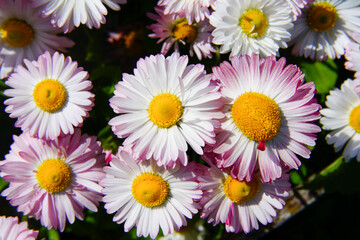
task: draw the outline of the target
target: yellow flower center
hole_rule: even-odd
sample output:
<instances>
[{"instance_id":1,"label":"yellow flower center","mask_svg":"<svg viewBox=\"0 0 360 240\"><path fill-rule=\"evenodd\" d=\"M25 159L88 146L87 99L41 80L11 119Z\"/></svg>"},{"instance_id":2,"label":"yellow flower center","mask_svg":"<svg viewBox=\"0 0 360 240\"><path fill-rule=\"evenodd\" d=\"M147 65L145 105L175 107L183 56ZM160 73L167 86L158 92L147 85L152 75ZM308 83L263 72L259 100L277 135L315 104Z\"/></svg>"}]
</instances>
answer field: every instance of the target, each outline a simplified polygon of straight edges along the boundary
<instances>
[{"instance_id":1,"label":"yellow flower center","mask_svg":"<svg viewBox=\"0 0 360 240\"><path fill-rule=\"evenodd\" d=\"M228 176L224 183L224 190L226 197L227 197L234 203L238 204L242 204L247 202L252 199L257 195L259 191L261 186L261 182L257 176L254 176L252 180L249 182L243 181L239 181L236 179L234 179L230 176Z\"/></svg>"},{"instance_id":2,"label":"yellow flower center","mask_svg":"<svg viewBox=\"0 0 360 240\"><path fill-rule=\"evenodd\" d=\"M360 133L360 105L356 107L351 111L349 119L349 124L356 132Z\"/></svg>"},{"instance_id":3,"label":"yellow flower center","mask_svg":"<svg viewBox=\"0 0 360 240\"><path fill-rule=\"evenodd\" d=\"M162 179L161 177L156 175L152 173L144 173L134 179L131 187L133 196L137 201L137 202L146 207L154 207L162 204L166 199L170 191L167 182Z\"/></svg>"},{"instance_id":4,"label":"yellow flower center","mask_svg":"<svg viewBox=\"0 0 360 240\"><path fill-rule=\"evenodd\" d=\"M63 191L70 184L71 180L71 170L70 166L63 161L59 159L48 159L43 162L38 169L36 173L36 177L40 187L51 193L55 193Z\"/></svg>"},{"instance_id":5,"label":"yellow flower center","mask_svg":"<svg viewBox=\"0 0 360 240\"><path fill-rule=\"evenodd\" d=\"M29 45L33 40L34 38L34 32L31 26L24 21L19 19L13 18L11 18L7 20L0 26L0 37L9 45L13 47L17 47L22 48Z\"/></svg>"},{"instance_id":6,"label":"yellow flower center","mask_svg":"<svg viewBox=\"0 0 360 240\"><path fill-rule=\"evenodd\" d=\"M338 17L337 12L334 6L327 2L318 2L320 3L315 3L311 6L307 15L307 22L310 28L315 31L320 32L326 32L333 28L335 25Z\"/></svg>"},{"instance_id":7,"label":"yellow flower center","mask_svg":"<svg viewBox=\"0 0 360 240\"><path fill-rule=\"evenodd\" d=\"M168 128L176 124L182 115L183 111L182 104L178 97L172 94L168 93L163 93L154 97L150 103L148 111L150 120L160 128Z\"/></svg>"},{"instance_id":8,"label":"yellow flower center","mask_svg":"<svg viewBox=\"0 0 360 240\"><path fill-rule=\"evenodd\" d=\"M250 37L255 38L260 38L265 32L267 28L268 24L268 22L265 14L259 9L251 9L243 13L239 20L239 24L245 34Z\"/></svg>"},{"instance_id":9,"label":"yellow flower center","mask_svg":"<svg viewBox=\"0 0 360 240\"><path fill-rule=\"evenodd\" d=\"M177 23L175 23L173 30L173 35L176 39L185 41L188 43L192 43L196 38L198 34L198 31L197 26L193 25L194 24L189 25L187 21L184 18Z\"/></svg>"},{"instance_id":10,"label":"yellow flower center","mask_svg":"<svg viewBox=\"0 0 360 240\"><path fill-rule=\"evenodd\" d=\"M37 84L34 89L33 92L33 97L35 102L37 106L43 110L51 113L60 110L65 104L67 97L67 92L64 86L58 81L51 79L45 79Z\"/></svg>"},{"instance_id":11,"label":"yellow flower center","mask_svg":"<svg viewBox=\"0 0 360 240\"><path fill-rule=\"evenodd\" d=\"M281 125L281 114L277 104L274 100L270 98L263 94L254 92L249 92L241 95L237 98L232 106L231 111L232 117L236 125L243 134L250 139L256 141L265 141L269 140L273 138L279 133Z\"/></svg>"}]
</instances>

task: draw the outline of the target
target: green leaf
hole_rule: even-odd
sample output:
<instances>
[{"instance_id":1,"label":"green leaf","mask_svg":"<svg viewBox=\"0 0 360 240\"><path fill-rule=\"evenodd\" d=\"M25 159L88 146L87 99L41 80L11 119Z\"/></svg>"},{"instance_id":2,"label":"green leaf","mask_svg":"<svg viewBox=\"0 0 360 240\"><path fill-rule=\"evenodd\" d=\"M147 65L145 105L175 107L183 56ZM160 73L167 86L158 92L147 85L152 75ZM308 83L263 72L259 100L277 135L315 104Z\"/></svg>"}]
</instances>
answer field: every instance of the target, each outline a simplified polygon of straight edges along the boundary
<instances>
[{"instance_id":1,"label":"green leaf","mask_svg":"<svg viewBox=\"0 0 360 240\"><path fill-rule=\"evenodd\" d=\"M338 73L337 75L338 68L336 64L333 60L329 59L327 61L323 62L308 62L310 61L300 63L301 69L305 74L305 80L308 82L313 81L315 84L316 89L318 94L328 94L329 91L335 87L337 81Z\"/></svg>"},{"instance_id":2,"label":"green leaf","mask_svg":"<svg viewBox=\"0 0 360 240\"><path fill-rule=\"evenodd\" d=\"M1 178L0 179L0 192L8 186L8 182L7 182Z\"/></svg>"},{"instance_id":3,"label":"green leaf","mask_svg":"<svg viewBox=\"0 0 360 240\"><path fill-rule=\"evenodd\" d=\"M307 169L305 165L303 163L298 170L292 170L290 173L290 179L292 183L292 184L297 185L303 183L306 178L307 174Z\"/></svg>"},{"instance_id":4,"label":"green leaf","mask_svg":"<svg viewBox=\"0 0 360 240\"><path fill-rule=\"evenodd\" d=\"M328 166L319 173L320 176L326 176L333 173L334 172L339 169L342 164L344 164L343 157L341 156Z\"/></svg>"},{"instance_id":5,"label":"green leaf","mask_svg":"<svg viewBox=\"0 0 360 240\"><path fill-rule=\"evenodd\" d=\"M58 231L54 229L50 229L48 232L48 240L60 240L60 235Z\"/></svg>"}]
</instances>

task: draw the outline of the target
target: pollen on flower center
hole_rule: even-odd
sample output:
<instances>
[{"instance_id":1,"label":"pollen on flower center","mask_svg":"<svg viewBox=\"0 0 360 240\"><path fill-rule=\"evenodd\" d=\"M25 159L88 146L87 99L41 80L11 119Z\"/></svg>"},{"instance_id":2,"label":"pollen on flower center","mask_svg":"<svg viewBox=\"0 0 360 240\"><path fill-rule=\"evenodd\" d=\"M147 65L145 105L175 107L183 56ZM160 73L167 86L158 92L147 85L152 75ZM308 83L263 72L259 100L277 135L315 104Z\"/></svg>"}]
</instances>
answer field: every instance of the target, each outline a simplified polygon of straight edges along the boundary
<instances>
[{"instance_id":1,"label":"pollen on flower center","mask_svg":"<svg viewBox=\"0 0 360 240\"><path fill-rule=\"evenodd\" d=\"M349 124L356 132L360 133L360 105L356 107L351 111L349 119Z\"/></svg>"},{"instance_id":2,"label":"pollen on flower center","mask_svg":"<svg viewBox=\"0 0 360 240\"><path fill-rule=\"evenodd\" d=\"M168 93L159 94L153 98L149 105L148 112L150 120L160 128L168 128L176 124L182 115L183 111L182 104L178 97L172 94Z\"/></svg>"},{"instance_id":3,"label":"pollen on flower center","mask_svg":"<svg viewBox=\"0 0 360 240\"><path fill-rule=\"evenodd\" d=\"M250 139L256 141L266 141L270 140L276 136L279 132L281 127L281 113L276 102L272 99L263 94L254 92L249 92L241 95L237 98L232 106L231 111L232 117L236 125L243 134Z\"/></svg>"},{"instance_id":4,"label":"pollen on flower center","mask_svg":"<svg viewBox=\"0 0 360 240\"><path fill-rule=\"evenodd\" d=\"M70 184L71 180L71 170L70 166L66 164L63 160L57 159L48 159L41 164L36 172L36 177L40 187L51 193L55 193L63 191Z\"/></svg>"},{"instance_id":5,"label":"pollen on flower center","mask_svg":"<svg viewBox=\"0 0 360 240\"><path fill-rule=\"evenodd\" d=\"M173 35L176 39L186 41L187 43L191 43L196 39L198 32L198 30L196 26L192 24L191 25L185 20L179 21L181 22L176 23L173 29Z\"/></svg>"},{"instance_id":6,"label":"pollen on flower center","mask_svg":"<svg viewBox=\"0 0 360 240\"><path fill-rule=\"evenodd\" d=\"M67 97L67 92L65 88L60 82L53 79L45 79L37 84L34 89L33 92L33 97L35 102L37 106L43 110L51 113L60 110L65 104Z\"/></svg>"},{"instance_id":7,"label":"pollen on flower center","mask_svg":"<svg viewBox=\"0 0 360 240\"><path fill-rule=\"evenodd\" d=\"M33 40L34 38L34 32L32 27L24 21L19 19L13 18L11 18L7 20L0 26L0 37L9 45L13 47L17 47L22 48L29 45Z\"/></svg>"},{"instance_id":8,"label":"pollen on flower center","mask_svg":"<svg viewBox=\"0 0 360 240\"><path fill-rule=\"evenodd\" d=\"M243 181L239 181L235 179L230 176L228 176L224 183L224 192L226 196L227 197L234 203L238 204L242 204L247 202L252 199L257 195L259 191L261 186L261 182L257 176L254 176L252 180L249 182Z\"/></svg>"},{"instance_id":9,"label":"pollen on flower center","mask_svg":"<svg viewBox=\"0 0 360 240\"><path fill-rule=\"evenodd\" d=\"M333 28L335 25L338 17L337 12L334 6L327 2L320 2L318 3L314 3L310 8L308 13L307 14L307 22L310 28L318 32L326 32Z\"/></svg>"},{"instance_id":10,"label":"pollen on flower center","mask_svg":"<svg viewBox=\"0 0 360 240\"><path fill-rule=\"evenodd\" d=\"M169 191L168 183L161 178L161 177L156 175L152 173L144 173L134 179L131 187L133 196L137 201L137 202L146 207L154 207L162 204L166 199L168 195L170 190Z\"/></svg>"},{"instance_id":11,"label":"pollen on flower center","mask_svg":"<svg viewBox=\"0 0 360 240\"><path fill-rule=\"evenodd\" d=\"M251 9L243 13L239 20L239 24L245 34L250 37L254 38L258 38L262 36L265 32L267 28L268 24L268 22L265 14L259 9Z\"/></svg>"}]
</instances>

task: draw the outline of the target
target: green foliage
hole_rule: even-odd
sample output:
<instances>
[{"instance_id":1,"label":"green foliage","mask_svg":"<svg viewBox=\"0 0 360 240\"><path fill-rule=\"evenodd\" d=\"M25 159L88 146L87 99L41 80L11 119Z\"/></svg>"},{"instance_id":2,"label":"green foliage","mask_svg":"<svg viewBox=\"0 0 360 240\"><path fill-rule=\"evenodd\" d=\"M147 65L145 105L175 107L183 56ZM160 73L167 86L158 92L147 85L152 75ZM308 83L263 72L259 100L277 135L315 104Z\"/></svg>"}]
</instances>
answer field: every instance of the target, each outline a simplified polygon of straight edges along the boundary
<instances>
[{"instance_id":1,"label":"green foliage","mask_svg":"<svg viewBox=\"0 0 360 240\"><path fill-rule=\"evenodd\" d=\"M290 173L290 180L293 185L297 185L303 183L305 180L306 182L307 174L307 170L305 165L303 163L298 170L291 170Z\"/></svg>"},{"instance_id":2,"label":"green foliage","mask_svg":"<svg viewBox=\"0 0 360 240\"><path fill-rule=\"evenodd\" d=\"M302 70L305 74L305 80L308 82L313 81L315 85L318 95L320 93L322 102L324 102L325 97L329 92L329 91L335 87L337 81L338 75L338 67L334 61L329 59L325 62L319 62L303 61L299 64Z\"/></svg>"}]
</instances>

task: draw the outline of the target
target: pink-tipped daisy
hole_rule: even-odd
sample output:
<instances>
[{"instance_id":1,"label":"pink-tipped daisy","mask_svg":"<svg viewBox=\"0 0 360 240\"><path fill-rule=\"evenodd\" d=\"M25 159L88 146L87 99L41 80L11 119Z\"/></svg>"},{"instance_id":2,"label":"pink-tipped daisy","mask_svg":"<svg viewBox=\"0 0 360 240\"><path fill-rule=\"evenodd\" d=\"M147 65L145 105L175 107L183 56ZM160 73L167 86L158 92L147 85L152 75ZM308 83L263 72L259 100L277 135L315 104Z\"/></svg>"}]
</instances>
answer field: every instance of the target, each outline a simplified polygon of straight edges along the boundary
<instances>
[{"instance_id":1,"label":"pink-tipped daisy","mask_svg":"<svg viewBox=\"0 0 360 240\"><path fill-rule=\"evenodd\" d=\"M158 22L147 27L154 32L149 34L149 37L154 38L159 38L158 43L165 41L162 46L161 54L166 54L174 44L175 51L179 51L179 43L185 45L189 45L189 52L190 56L194 56L194 52L200 61L203 58L212 58L212 52L216 51L215 47L211 43L213 38L211 34L213 27L209 23L207 18L199 22L190 24L186 19L177 14L171 14L165 15L162 8L156 7L155 10L157 14L148 13L148 17Z\"/></svg>"},{"instance_id":2,"label":"pink-tipped daisy","mask_svg":"<svg viewBox=\"0 0 360 240\"><path fill-rule=\"evenodd\" d=\"M61 30L52 26L49 18L42 18L39 8L34 8L30 6L30 1L26 0L0 0L0 79L5 78L11 73L16 66L23 64L23 59L35 60L41 54L46 51L52 52L57 51L64 51L68 48L74 45L73 41L65 37L57 36L58 33L63 32Z\"/></svg>"},{"instance_id":3,"label":"pink-tipped daisy","mask_svg":"<svg viewBox=\"0 0 360 240\"><path fill-rule=\"evenodd\" d=\"M46 17L50 17L52 23L57 26L64 29L62 30L66 33L72 31L75 27L79 27L80 24L86 24L87 27L91 28L93 27L98 28L106 22L105 16L106 16L108 12L106 6L116 11L120 10L120 4L124 4L128 1L126 0L69 0L65 1L61 0L31 0L34 7L42 7L42 15Z\"/></svg>"},{"instance_id":4,"label":"pink-tipped daisy","mask_svg":"<svg viewBox=\"0 0 360 240\"><path fill-rule=\"evenodd\" d=\"M291 10L289 4L284 0L272 0L268 1L258 0L226 0L222 1L216 1L214 5L215 10L209 18L211 23L215 28L212 34L214 36L213 43L220 46L220 53L230 53L230 56L240 56L240 55L256 53L263 57L274 55L278 55L279 48L286 48L291 36L289 30L293 27L291 15Z\"/></svg>"},{"instance_id":5,"label":"pink-tipped daisy","mask_svg":"<svg viewBox=\"0 0 360 240\"><path fill-rule=\"evenodd\" d=\"M10 217L0 216L0 239L3 240L36 240L36 239L38 235L38 231L33 231L35 230L28 229L28 223L25 221L18 223L18 217Z\"/></svg>"},{"instance_id":6,"label":"pink-tipped daisy","mask_svg":"<svg viewBox=\"0 0 360 240\"><path fill-rule=\"evenodd\" d=\"M130 156L131 155L120 147L116 158L112 159L109 166L104 167L106 175L102 182L105 206L109 214L115 213L113 220L119 224L124 223L124 229L127 232L135 226L137 227L137 236L149 237L154 238L158 235L160 227L164 235L178 231L182 226L186 226L186 217L190 218L198 212L198 205L195 201L199 200L202 195L202 191L198 189L198 184L195 179L197 163L191 162L187 167L181 167L178 165L173 169L166 169L158 166L152 159L139 163Z\"/></svg>"},{"instance_id":7,"label":"pink-tipped daisy","mask_svg":"<svg viewBox=\"0 0 360 240\"><path fill-rule=\"evenodd\" d=\"M284 198L288 196L288 193L291 189L291 185L288 180L288 175L284 175L279 179L275 180L270 183L264 183L256 173L250 181L240 181L231 177L231 175L221 171L215 167L211 167L207 174L198 177L200 188L204 193L200 203L202 207L201 218L207 218L208 223L213 223L214 226L220 223L224 223L226 231L237 233L241 231L248 233L254 229L259 229L259 222L265 225L272 222L272 218L276 216L276 209L281 209L285 203Z\"/></svg>"},{"instance_id":8,"label":"pink-tipped daisy","mask_svg":"<svg viewBox=\"0 0 360 240\"><path fill-rule=\"evenodd\" d=\"M360 163L360 79L356 79L354 80L348 79L341 85L341 89L335 89L330 92L325 103L327 107L321 110L322 117L320 120L324 130L330 130L331 132L326 136L326 140L329 145L334 145L335 151L338 152L344 148L343 155L346 162L349 162L352 158L356 158Z\"/></svg>"},{"instance_id":9,"label":"pink-tipped daisy","mask_svg":"<svg viewBox=\"0 0 360 240\"><path fill-rule=\"evenodd\" d=\"M0 194L10 201L10 205L17 206L18 211L30 216L40 219L41 224L49 229L54 228L63 231L65 227L66 219L72 224L76 218L83 220L83 211L85 208L96 212L98 204L102 197L101 192L102 188L98 183L104 176L103 167L105 166L104 155L99 143L95 137L90 137L85 134L83 136L78 128L73 135L68 135L60 137L53 141L40 139L31 137L28 133L23 133L19 136L14 136L14 142L11 146L10 152L5 156L5 160L0 162L0 167L1 177L6 181L10 182L9 187Z\"/></svg>"},{"instance_id":10,"label":"pink-tipped daisy","mask_svg":"<svg viewBox=\"0 0 360 240\"><path fill-rule=\"evenodd\" d=\"M353 71L356 73L354 74L355 78L360 78L360 44L351 42L347 46L345 54L345 57L347 61L345 63L345 68L351 71Z\"/></svg>"},{"instance_id":11,"label":"pink-tipped daisy","mask_svg":"<svg viewBox=\"0 0 360 240\"><path fill-rule=\"evenodd\" d=\"M172 14L178 14L184 16L190 24L194 22L199 22L203 21L210 16L210 14L209 7L213 4L215 0L159 0L157 4L159 6L163 6L164 8L164 13L165 15Z\"/></svg>"},{"instance_id":12,"label":"pink-tipped daisy","mask_svg":"<svg viewBox=\"0 0 360 240\"><path fill-rule=\"evenodd\" d=\"M313 1L315 0L287 0L291 8L292 12L292 17L294 21L300 16L301 16L302 12L302 8L303 8Z\"/></svg>"},{"instance_id":13,"label":"pink-tipped daisy","mask_svg":"<svg viewBox=\"0 0 360 240\"><path fill-rule=\"evenodd\" d=\"M214 129L220 125L218 119L224 116L219 110L222 106L221 95L218 87L211 79L211 75L206 73L202 64L188 65L188 57L174 53L166 58L160 54L140 59L137 63L137 67L134 71L134 75L123 74L123 80L115 85L114 95L110 100L110 105L118 115L109 121L113 131L119 138L126 138L123 143L125 148L131 148L135 158L139 158L143 160L153 158L161 165L172 167L178 162L185 166L188 160L186 152L189 144L195 152L201 155L205 144L215 144L215 136Z\"/></svg>"},{"instance_id":14,"label":"pink-tipped daisy","mask_svg":"<svg viewBox=\"0 0 360 240\"><path fill-rule=\"evenodd\" d=\"M214 77L220 81L222 94L226 100L224 108L226 118L217 134L216 146L212 148L213 153L218 154L216 158L218 167L225 168L231 167L231 173L234 178L250 181L256 168L258 167L263 181L267 182L281 177L283 167L297 169L301 163L297 155L306 158L310 158L310 150L306 147L315 145L316 133L322 130L313 122L320 118L319 110L321 106L314 99L315 87L313 82L304 83L304 76L298 67L294 65L285 66L285 57L278 60L273 56L262 59L254 53L252 56L245 55L240 57L231 57L231 64L225 61L213 69Z\"/></svg>"},{"instance_id":15,"label":"pink-tipped daisy","mask_svg":"<svg viewBox=\"0 0 360 240\"><path fill-rule=\"evenodd\" d=\"M298 18L292 31L292 38L289 44L294 45L292 51L293 54L299 56L309 57L314 60L326 60L328 57L332 59L339 58L344 55L347 44L352 41L352 32L360 32L360 1L356 0L355 1L351 0L342 1L334 0L316 0L311 3L302 10L303 12L300 18Z\"/></svg>"},{"instance_id":16,"label":"pink-tipped daisy","mask_svg":"<svg viewBox=\"0 0 360 240\"><path fill-rule=\"evenodd\" d=\"M85 117L89 116L88 111L92 109L94 95L89 91L92 87L91 81L87 80L89 74L78 66L77 62L72 61L70 57L65 58L63 54L56 52L51 56L49 52L45 52L35 61L24 60L25 67L21 66L17 67L14 72L9 77L5 83L13 89L4 90L4 94L10 98L4 101L4 105L8 105L5 110L13 118L18 118L14 126L19 127L24 131L29 131L32 136L48 139L54 139L61 134L72 134L75 127L81 126Z\"/></svg>"}]
</instances>

